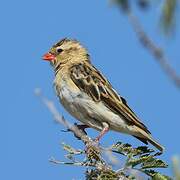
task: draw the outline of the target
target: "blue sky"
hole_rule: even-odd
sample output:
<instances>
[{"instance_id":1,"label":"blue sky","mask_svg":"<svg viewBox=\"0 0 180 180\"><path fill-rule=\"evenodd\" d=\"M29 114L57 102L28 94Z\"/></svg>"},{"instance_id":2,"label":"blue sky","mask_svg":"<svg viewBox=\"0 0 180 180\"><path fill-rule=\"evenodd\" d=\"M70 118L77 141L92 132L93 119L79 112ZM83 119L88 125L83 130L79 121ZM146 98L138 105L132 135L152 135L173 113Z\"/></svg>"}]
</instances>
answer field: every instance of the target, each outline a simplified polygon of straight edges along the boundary
<instances>
[{"instance_id":1,"label":"blue sky","mask_svg":"<svg viewBox=\"0 0 180 180\"><path fill-rule=\"evenodd\" d=\"M64 161L64 152L61 148L60 143L65 142L77 147L83 146L80 142L75 139L71 133L64 133L60 131L65 128L53 122L52 115L34 94L34 89L38 87L42 89L44 95L53 100L61 113L72 122L76 122L59 104L52 85L54 75L50 65L46 62L41 60L42 55L56 42L64 37L68 37L77 39L88 48L93 64L103 72L108 78L114 87L121 95L125 97L132 108L149 128L156 139L167 148L161 158L170 163L172 156L180 153L179 133L180 101L180 92L163 72L152 56L147 53L140 45L134 33L125 16L120 13L117 9L110 6L107 1L97 1L93 0L89 1L80 0L76 1L64 0L55 0L49 1L35 0L27 1L19 0L13 1L5 0L1 5L0 18L2 18L1 23L1 64L0 79L2 84L1 89L1 137L1 172L0 179L16 179L20 180L43 179L82 179L83 172L84 168L51 165L47 160L52 156ZM159 9L154 5L154 10L144 13L138 13L146 31L167 53L171 63L179 73L180 65L180 56L178 48L180 40L180 36L177 32L172 39L166 38L162 35L158 26L158 21ZM103 138L101 143L106 146L119 141L127 142L137 146L143 144L132 137L116 133L111 132ZM90 130L89 132L92 137L96 136L97 132ZM172 168L162 171L170 175Z\"/></svg>"}]
</instances>

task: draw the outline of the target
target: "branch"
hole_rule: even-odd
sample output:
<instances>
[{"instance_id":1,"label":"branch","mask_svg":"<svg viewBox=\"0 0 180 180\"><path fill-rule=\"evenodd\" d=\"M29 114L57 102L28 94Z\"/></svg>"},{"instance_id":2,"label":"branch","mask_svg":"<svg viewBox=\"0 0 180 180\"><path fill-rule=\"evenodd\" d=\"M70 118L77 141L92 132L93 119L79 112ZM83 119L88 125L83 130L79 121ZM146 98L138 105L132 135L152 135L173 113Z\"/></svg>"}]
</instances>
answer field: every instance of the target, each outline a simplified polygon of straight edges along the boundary
<instances>
[{"instance_id":1,"label":"branch","mask_svg":"<svg viewBox=\"0 0 180 180\"><path fill-rule=\"evenodd\" d=\"M48 99L42 95L41 89L37 88L36 90L35 88L35 95L39 97L40 99L46 106L52 114L56 122L57 122L61 124L67 128L69 130L74 133L75 136L81 139L84 143L84 144L91 143L92 143L92 142L91 138L87 136L84 132L79 129L78 128L77 126L73 125L69 122L61 115L60 114L56 108L53 102Z\"/></svg>"},{"instance_id":2,"label":"branch","mask_svg":"<svg viewBox=\"0 0 180 180\"><path fill-rule=\"evenodd\" d=\"M180 78L174 69L169 63L170 61L166 56L162 48L158 47L146 33L143 29L138 19L133 13L130 6L130 2L126 0L114 0L114 1L123 12L125 14L128 16L130 23L136 34L140 42L143 46L145 48L149 51L149 53L153 55L154 56L156 60L160 65L163 70L174 83L176 86L176 87L180 88Z\"/></svg>"},{"instance_id":3,"label":"branch","mask_svg":"<svg viewBox=\"0 0 180 180\"><path fill-rule=\"evenodd\" d=\"M120 180L118 179L125 180L132 179L132 177L138 177L139 172L145 174L150 177L154 177L159 176L162 178L168 179L163 175L152 169L157 168L166 168L167 164L161 160L156 157L160 155L156 153L154 155L154 151L145 146L134 148L129 144L124 144L120 142L117 143L108 148L104 148L87 136L84 131L78 129L78 126L72 125L61 115L60 115L53 102L48 99L42 95L41 89L36 89L35 93L46 106L53 116L56 122L60 123L72 132L73 132L75 136L82 140L85 145L85 150L78 149L74 148L69 145L62 143L63 149L68 153L64 156L68 159L68 162L59 161L52 157L49 161L55 164L71 165L78 166L82 166L87 168L87 171L85 172L86 180L95 179L109 179ZM123 168L119 168L120 164L119 165L118 159L111 153L116 153L116 155L122 155L126 158L123 166ZM109 158L105 160L102 152ZM114 170L113 166L118 166L118 170ZM77 160L77 156L79 157Z\"/></svg>"},{"instance_id":4,"label":"branch","mask_svg":"<svg viewBox=\"0 0 180 180\"><path fill-rule=\"evenodd\" d=\"M136 16L130 11L127 13L129 20L140 42L155 58L160 65L161 67L164 71L175 84L179 89L180 87L180 78L177 74L175 70L173 68L169 63L170 61L166 56L162 49L157 46L148 36L144 31L142 28L140 23Z\"/></svg>"}]
</instances>

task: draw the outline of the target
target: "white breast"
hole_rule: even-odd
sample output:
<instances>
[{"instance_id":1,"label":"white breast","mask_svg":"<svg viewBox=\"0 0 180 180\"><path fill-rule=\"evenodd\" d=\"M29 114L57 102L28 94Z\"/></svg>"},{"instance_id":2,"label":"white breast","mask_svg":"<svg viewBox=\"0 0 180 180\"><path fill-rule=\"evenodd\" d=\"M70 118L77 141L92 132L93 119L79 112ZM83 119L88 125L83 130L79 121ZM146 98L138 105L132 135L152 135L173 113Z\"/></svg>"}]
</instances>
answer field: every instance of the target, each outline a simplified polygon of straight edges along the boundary
<instances>
[{"instance_id":1,"label":"white breast","mask_svg":"<svg viewBox=\"0 0 180 180\"><path fill-rule=\"evenodd\" d=\"M83 123L98 130L102 130L102 122L108 122L109 125L110 123L110 128L116 131L120 131L125 133L129 133L128 127L124 120L121 117L110 110L101 102L94 102L86 93L82 92L79 90L75 90L70 87L67 82L62 80L60 86L58 86L55 82L55 87L59 97L60 101L66 110L72 115Z\"/></svg>"}]
</instances>

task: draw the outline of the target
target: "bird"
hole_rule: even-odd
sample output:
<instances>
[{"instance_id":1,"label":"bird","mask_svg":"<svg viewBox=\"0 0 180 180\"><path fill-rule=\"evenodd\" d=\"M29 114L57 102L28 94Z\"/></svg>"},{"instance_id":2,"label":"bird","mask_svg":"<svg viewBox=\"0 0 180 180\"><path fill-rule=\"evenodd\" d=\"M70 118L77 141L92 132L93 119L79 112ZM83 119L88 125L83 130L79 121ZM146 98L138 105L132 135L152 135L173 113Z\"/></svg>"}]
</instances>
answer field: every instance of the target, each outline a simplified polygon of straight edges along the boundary
<instances>
[{"instance_id":1,"label":"bird","mask_svg":"<svg viewBox=\"0 0 180 180\"><path fill-rule=\"evenodd\" d=\"M42 59L50 62L55 74L54 85L55 90L60 102L69 113L78 120L86 126L100 131L100 132L96 139L98 141L110 130L126 134L133 136L139 140L146 144L150 143L160 151L160 152L164 152L164 147L154 140L150 132L146 126L142 123L138 117L130 107L125 99L117 93L117 91L113 88L111 84L101 72L91 63L90 56L87 49L78 41L73 39L68 38L64 38L53 45L47 53L43 55Z\"/></svg>"}]
</instances>

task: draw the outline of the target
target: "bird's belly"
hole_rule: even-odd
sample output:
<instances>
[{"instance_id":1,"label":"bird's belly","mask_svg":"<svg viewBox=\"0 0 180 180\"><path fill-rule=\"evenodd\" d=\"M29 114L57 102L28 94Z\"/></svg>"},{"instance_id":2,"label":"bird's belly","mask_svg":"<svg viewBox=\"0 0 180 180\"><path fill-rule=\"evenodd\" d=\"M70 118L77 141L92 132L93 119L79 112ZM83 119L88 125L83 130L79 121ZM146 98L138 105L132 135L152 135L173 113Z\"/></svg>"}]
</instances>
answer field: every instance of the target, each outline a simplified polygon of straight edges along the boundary
<instances>
[{"instance_id":1,"label":"bird's belly","mask_svg":"<svg viewBox=\"0 0 180 180\"><path fill-rule=\"evenodd\" d=\"M102 127L102 122L106 122L110 125L110 129L114 130L115 131L119 131L123 133L127 133L130 134L129 126L126 124L124 119L109 109L101 102L96 102L91 99L86 93L82 92L79 90L74 91L66 86L63 86L59 91L59 97L60 101L66 110L73 116L79 120L83 123L87 125L100 131L102 130L103 126Z\"/></svg>"}]
</instances>

